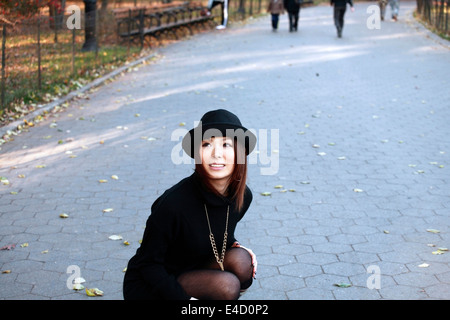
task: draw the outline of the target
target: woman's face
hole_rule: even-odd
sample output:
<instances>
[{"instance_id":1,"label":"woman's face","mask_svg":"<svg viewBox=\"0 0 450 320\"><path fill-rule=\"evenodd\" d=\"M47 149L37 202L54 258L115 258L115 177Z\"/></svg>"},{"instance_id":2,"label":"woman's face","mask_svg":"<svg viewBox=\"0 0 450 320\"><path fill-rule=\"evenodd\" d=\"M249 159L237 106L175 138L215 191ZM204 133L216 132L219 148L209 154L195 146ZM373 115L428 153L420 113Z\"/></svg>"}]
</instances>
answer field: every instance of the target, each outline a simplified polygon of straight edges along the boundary
<instances>
[{"instance_id":1,"label":"woman's face","mask_svg":"<svg viewBox=\"0 0 450 320\"><path fill-rule=\"evenodd\" d=\"M235 157L234 144L234 140L226 137L213 137L209 139L203 140L200 146L201 164L212 180L224 180L230 177L234 169L234 161Z\"/></svg>"}]
</instances>

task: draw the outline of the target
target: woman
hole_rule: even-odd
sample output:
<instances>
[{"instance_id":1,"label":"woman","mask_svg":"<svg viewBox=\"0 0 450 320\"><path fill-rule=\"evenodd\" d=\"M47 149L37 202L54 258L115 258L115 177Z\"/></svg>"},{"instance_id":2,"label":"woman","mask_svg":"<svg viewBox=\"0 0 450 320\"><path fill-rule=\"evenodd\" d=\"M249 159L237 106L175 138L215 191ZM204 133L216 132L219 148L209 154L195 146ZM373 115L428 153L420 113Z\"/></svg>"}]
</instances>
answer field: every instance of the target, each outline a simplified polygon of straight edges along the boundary
<instances>
[{"instance_id":1,"label":"woman","mask_svg":"<svg viewBox=\"0 0 450 320\"><path fill-rule=\"evenodd\" d=\"M148 219L142 242L134 257L130 258L124 281L124 299L239 299L240 291L249 288L256 273L256 258L251 250L241 246L234 237L235 228L248 209L252 200L252 193L246 185L247 166L246 157L255 147L256 137L242 125L235 115L225 110L216 110L205 113L198 127L191 130L183 139L183 149L191 157L196 159L195 172L166 191L152 204L152 213Z\"/></svg>"},{"instance_id":2,"label":"woman","mask_svg":"<svg viewBox=\"0 0 450 320\"><path fill-rule=\"evenodd\" d=\"M279 0L270 0L267 10L271 15L272 30L276 32L278 28L279 18L280 14L284 14L284 8L283 1Z\"/></svg>"}]
</instances>

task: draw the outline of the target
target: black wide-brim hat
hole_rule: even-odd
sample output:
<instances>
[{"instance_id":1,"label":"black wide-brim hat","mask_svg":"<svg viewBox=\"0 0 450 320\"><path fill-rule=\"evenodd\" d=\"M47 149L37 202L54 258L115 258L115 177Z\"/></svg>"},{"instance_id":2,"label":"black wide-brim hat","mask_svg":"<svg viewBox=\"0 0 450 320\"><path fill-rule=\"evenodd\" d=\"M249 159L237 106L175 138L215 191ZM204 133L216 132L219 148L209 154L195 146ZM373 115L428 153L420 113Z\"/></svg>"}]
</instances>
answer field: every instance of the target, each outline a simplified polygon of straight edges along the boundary
<instances>
[{"instance_id":1,"label":"black wide-brim hat","mask_svg":"<svg viewBox=\"0 0 450 320\"><path fill-rule=\"evenodd\" d=\"M246 155L249 155L255 147L257 139L253 133L242 125L239 119L235 114L223 109L219 109L217 110L210 111L203 115L198 126L190 130L185 136L182 141L182 148L191 158L195 158L195 155L202 140L211 138L212 136L216 137L218 136L227 137L235 139L240 143L245 146Z\"/></svg>"}]
</instances>

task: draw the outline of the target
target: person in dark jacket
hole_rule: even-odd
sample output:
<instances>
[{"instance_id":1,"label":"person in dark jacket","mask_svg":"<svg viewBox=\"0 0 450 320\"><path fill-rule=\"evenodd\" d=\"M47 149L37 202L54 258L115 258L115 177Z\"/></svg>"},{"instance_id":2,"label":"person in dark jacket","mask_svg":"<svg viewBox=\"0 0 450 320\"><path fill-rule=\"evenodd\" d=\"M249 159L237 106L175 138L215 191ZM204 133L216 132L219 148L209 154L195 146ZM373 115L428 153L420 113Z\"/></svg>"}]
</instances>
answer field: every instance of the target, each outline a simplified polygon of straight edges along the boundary
<instances>
[{"instance_id":1,"label":"person in dark jacket","mask_svg":"<svg viewBox=\"0 0 450 320\"><path fill-rule=\"evenodd\" d=\"M339 38L341 38L344 25L344 18L346 10L347 4L348 3L351 7L351 11L354 12L354 9L352 0L330 0L330 5L333 6L334 4L334 22L337 30L337 34Z\"/></svg>"},{"instance_id":2,"label":"person in dark jacket","mask_svg":"<svg viewBox=\"0 0 450 320\"><path fill-rule=\"evenodd\" d=\"M289 30L290 32L297 31L299 19L299 16L301 4L303 0L283 0L285 9L288 13L289 21Z\"/></svg>"},{"instance_id":3,"label":"person in dark jacket","mask_svg":"<svg viewBox=\"0 0 450 320\"><path fill-rule=\"evenodd\" d=\"M182 147L187 154L196 160L195 172L166 191L153 203L150 216L147 221L141 245L129 262L124 279L123 294L125 300L158 299L171 300L186 299L223 299L227 300L238 299L241 291L248 288L256 274L257 261L253 251L238 244L234 234L237 225L247 211L252 201L252 191L246 186L247 166L247 156L255 147L256 137L242 125L236 115L222 109L205 113L198 127L193 129L183 138Z\"/></svg>"}]
</instances>

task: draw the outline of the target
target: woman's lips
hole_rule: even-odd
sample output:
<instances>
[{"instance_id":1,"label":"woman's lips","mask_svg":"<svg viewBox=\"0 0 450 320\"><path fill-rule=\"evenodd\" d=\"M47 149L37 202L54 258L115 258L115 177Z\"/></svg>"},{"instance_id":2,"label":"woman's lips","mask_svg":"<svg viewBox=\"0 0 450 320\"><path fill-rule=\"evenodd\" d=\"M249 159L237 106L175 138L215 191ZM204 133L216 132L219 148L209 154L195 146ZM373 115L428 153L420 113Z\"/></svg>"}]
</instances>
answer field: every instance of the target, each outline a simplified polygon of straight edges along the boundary
<instances>
[{"instance_id":1,"label":"woman's lips","mask_svg":"<svg viewBox=\"0 0 450 320\"><path fill-rule=\"evenodd\" d=\"M221 169L225 168L225 164L220 164L212 163L214 164L209 164L209 167L213 170L223 170Z\"/></svg>"}]
</instances>

